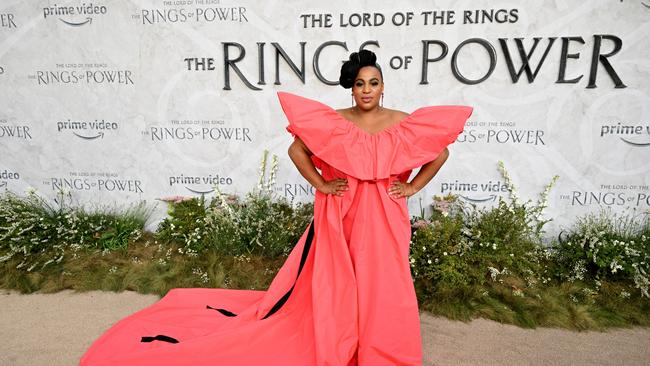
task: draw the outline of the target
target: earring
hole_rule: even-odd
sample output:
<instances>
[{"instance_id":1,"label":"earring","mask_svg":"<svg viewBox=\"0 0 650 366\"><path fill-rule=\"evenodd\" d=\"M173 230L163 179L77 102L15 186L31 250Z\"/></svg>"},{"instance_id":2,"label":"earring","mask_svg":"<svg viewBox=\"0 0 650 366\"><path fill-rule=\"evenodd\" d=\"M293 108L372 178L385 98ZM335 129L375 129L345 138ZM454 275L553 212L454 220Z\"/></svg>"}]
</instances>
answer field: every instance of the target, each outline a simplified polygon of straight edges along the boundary
<instances>
[{"instance_id":1,"label":"earring","mask_svg":"<svg viewBox=\"0 0 650 366\"><path fill-rule=\"evenodd\" d=\"M383 107L384 92L383 94L382 92L381 98L381 102L380 100L381 104L379 104Z\"/></svg>"},{"instance_id":2,"label":"earring","mask_svg":"<svg viewBox=\"0 0 650 366\"><path fill-rule=\"evenodd\" d=\"M351 96L351 105L354 106L354 98L352 93Z\"/></svg>"}]
</instances>

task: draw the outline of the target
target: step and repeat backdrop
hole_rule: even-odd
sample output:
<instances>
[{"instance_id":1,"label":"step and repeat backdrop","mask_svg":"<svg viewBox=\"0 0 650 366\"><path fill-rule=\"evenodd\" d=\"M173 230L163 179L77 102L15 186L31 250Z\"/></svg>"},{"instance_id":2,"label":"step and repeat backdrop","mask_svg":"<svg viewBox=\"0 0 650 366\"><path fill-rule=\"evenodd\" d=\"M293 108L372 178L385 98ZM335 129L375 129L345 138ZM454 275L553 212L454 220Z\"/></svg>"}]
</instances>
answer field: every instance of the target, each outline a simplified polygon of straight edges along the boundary
<instances>
[{"instance_id":1,"label":"step and repeat backdrop","mask_svg":"<svg viewBox=\"0 0 650 366\"><path fill-rule=\"evenodd\" d=\"M517 189L519 201L536 200L554 175L561 177L550 192L544 217L554 219L547 227L547 238L554 237L580 215L605 209L641 212L650 208L650 0L464 1L247 1L217 0L31 1L3 0L0 4L0 189L24 194L31 189L52 200L61 189L81 204L120 207L143 200L157 207L147 228L153 230L165 214L166 204L156 199L174 195L212 197L215 183L223 192L242 195L256 187L264 149L280 157L274 192L296 202L314 200L314 189L302 178L286 153L292 139L275 92L286 91L319 100L335 108L351 106L350 92L337 85L340 66L350 53L366 47L376 53L385 75L384 106L410 112L420 106L446 104L472 105L474 109L463 134L450 147L450 158L426 188L408 200L411 215L419 215L421 206L429 211L433 195L457 194L464 200L487 208L509 194L496 162L502 161Z\"/></svg>"}]
</instances>

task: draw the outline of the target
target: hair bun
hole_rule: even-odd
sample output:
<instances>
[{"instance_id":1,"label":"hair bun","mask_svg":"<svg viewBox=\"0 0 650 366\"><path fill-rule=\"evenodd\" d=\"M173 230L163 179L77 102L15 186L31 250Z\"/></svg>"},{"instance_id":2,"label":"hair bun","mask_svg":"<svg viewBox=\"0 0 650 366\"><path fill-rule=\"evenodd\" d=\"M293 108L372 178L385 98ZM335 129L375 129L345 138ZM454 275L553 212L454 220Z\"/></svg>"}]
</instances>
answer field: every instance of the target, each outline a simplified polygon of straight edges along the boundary
<instances>
[{"instance_id":1,"label":"hair bun","mask_svg":"<svg viewBox=\"0 0 650 366\"><path fill-rule=\"evenodd\" d=\"M363 49L358 52L356 57L360 60L360 64L364 66L373 65L375 65L376 61L376 56L374 52L364 49Z\"/></svg>"},{"instance_id":2,"label":"hair bun","mask_svg":"<svg viewBox=\"0 0 650 366\"><path fill-rule=\"evenodd\" d=\"M351 53L348 61L345 61L341 68L339 80L340 84L343 88L347 89L352 88L360 67L371 66L379 67L376 62L376 56L374 52L363 49L358 52Z\"/></svg>"}]
</instances>

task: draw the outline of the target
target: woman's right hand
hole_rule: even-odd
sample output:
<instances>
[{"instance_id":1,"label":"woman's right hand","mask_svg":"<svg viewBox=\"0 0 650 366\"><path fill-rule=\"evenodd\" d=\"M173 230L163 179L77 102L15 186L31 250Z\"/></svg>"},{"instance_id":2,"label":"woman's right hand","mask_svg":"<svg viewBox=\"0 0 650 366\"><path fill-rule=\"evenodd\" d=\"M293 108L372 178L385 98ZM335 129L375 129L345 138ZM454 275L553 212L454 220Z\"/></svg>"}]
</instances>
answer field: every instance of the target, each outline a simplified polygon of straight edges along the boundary
<instances>
[{"instance_id":1,"label":"woman's right hand","mask_svg":"<svg viewBox=\"0 0 650 366\"><path fill-rule=\"evenodd\" d=\"M347 184L347 179L341 178L337 178L326 182L322 185L320 187L316 187L318 191L319 191L325 194L334 194L338 196L343 196L344 192L348 190L349 188Z\"/></svg>"}]
</instances>

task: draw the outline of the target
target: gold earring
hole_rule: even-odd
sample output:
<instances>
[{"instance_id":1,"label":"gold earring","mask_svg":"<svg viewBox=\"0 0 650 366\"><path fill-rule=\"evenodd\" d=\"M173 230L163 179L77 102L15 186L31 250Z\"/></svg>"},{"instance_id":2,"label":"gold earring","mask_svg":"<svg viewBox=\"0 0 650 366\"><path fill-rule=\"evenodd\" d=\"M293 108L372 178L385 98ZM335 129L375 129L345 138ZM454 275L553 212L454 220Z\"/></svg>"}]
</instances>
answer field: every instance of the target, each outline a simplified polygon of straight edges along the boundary
<instances>
[{"instance_id":1,"label":"gold earring","mask_svg":"<svg viewBox=\"0 0 650 366\"><path fill-rule=\"evenodd\" d=\"M383 108L383 104L384 94L382 91L381 100L381 105Z\"/></svg>"}]
</instances>

